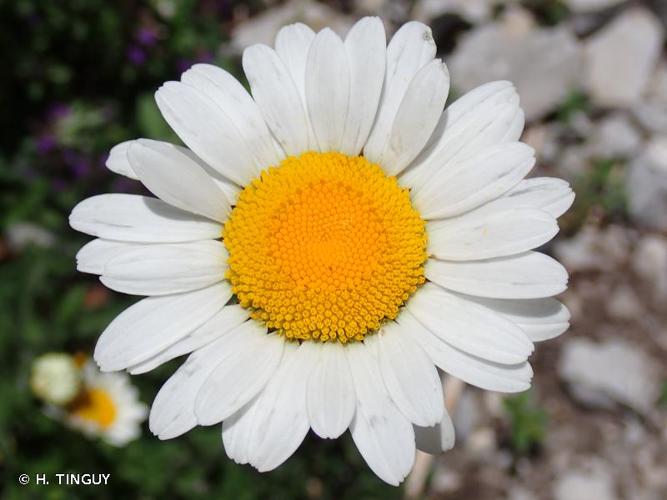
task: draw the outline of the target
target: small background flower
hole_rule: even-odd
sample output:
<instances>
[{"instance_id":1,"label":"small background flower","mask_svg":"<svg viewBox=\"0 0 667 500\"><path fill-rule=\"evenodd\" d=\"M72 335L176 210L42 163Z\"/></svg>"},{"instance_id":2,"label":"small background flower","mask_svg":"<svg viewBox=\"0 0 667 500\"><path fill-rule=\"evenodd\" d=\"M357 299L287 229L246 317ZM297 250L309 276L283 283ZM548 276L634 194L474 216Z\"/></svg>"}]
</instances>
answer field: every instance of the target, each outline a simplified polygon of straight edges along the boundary
<instances>
[{"instance_id":1,"label":"small background flower","mask_svg":"<svg viewBox=\"0 0 667 500\"><path fill-rule=\"evenodd\" d=\"M141 424L147 419L148 407L140 401L138 391L131 383L128 375L124 373L102 373L93 361L86 354L48 353L37 358L33 364L30 382L34 395L47 404L43 413L92 438L99 438L114 446L124 446L141 435Z\"/></svg>"},{"instance_id":2,"label":"small background flower","mask_svg":"<svg viewBox=\"0 0 667 500\"><path fill-rule=\"evenodd\" d=\"M228 0L120 2L46 2L23 0L0 5L0 49L8 76L0 79L0 224L0 477L1 498L24 499L27 490L15 480L20 473L103 472L113 475L109 487L75 490L80 498L399 498L408 490L386 486L368 470L348 437L331 443L309 435L299 452L274 473L264 476L226 460L217 427L199 428L175 441L159 442L146 433L122 449L87 437L46 416L31 391L31 368L38 355L51 351L91 351L101 329L132 300L104 289L94 277L75 273L74 254L87 238L68 229L65 217L79 199L103 192L137 190L139 185L115 178L103 165L111 145L139 136L178 141L160 117L151 95L163 81L176 78L184 68L198 61L213 62L239 75L239 50L254 42L270 42L281 25L300 19L316 29L328 24L343 33L360 15L380 15L390 31L410 18L428 22L451 72L455 95L486 81L509 78L516 84L529 120L523 138L537 150L539 164L533 174L567 178L577 193L575 205L562 222L564 236L546 249L564 263L572 277L563 299L573 314L571 332L542 346L533 359L536 391L507 398L466 388L454 416L459 446L438 460L425 492L431 498L589 498L667 498L667 425L667 201L667 59L665 55L666 9L660 1L584 0L409 0L309 1ZM148 403L179 361L133 380ZM39 497L63 495L62 487L26 487Z\"/></svg>"}]
</instances>

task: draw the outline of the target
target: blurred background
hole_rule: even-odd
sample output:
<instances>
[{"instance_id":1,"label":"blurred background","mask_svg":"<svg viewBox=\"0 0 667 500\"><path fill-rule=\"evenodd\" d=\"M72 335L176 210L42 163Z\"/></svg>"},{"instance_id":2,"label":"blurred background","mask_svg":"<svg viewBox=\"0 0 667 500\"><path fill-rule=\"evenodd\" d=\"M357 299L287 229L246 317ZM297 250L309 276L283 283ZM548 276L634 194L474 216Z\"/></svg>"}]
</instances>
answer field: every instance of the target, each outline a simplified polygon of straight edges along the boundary
<instances>
[{"instance_id":1,"label":"blurred background","mask_svg":"<svg viewBox=\"0 0 667 500\"><path fill-rule=\"evenodd\" d=\"M82 198L107 191L142 192L139 184L112 174L103 166L110 147L123 140L140 137L178 141L159 116L152 93L164 81L173 79L195 62L216 63L241 78L240 55L244 47L257 42L271 43L281 25L301 20L317 30L328 25L343 34L359 16L382 16L389 34L408 19L428 22L454 81L451 100L485 81L508 78L517 85L528 120L523 138L537 150L538 164L533 174L566 177L577 193L575 204L562 221L562 233L545 250L560 259L571 273L571 288L561 297L572 312L572 328L561 338L541 344L532 359L536 374L532 391L511 397L466 388L455 411L456 449L436 459L418 496L436 499L588 500L667 499L667 114L666 1L576 0L181 0L126 1L84 0L0 0L0 55L4 68L0 91L0 497L8 499L41 498L402 498L407 491L386 486L368 470L348 436L332 443L309 435L297 453L275 472L262 475L225 458L218 427L196 429L176 440L161 442L151 436L144 422L141 437L120 448L65 426L36 394L31 379L36 359L49 352L90 355L100 331L132 300L104 289L94 276L76 273L74 255L87 239L67 226L67 214ZM17 480L20 473L112 473L109 486L21 486ZM148 405L163 382L181 361L131 379Z\"/></svg>"}]
</instances>

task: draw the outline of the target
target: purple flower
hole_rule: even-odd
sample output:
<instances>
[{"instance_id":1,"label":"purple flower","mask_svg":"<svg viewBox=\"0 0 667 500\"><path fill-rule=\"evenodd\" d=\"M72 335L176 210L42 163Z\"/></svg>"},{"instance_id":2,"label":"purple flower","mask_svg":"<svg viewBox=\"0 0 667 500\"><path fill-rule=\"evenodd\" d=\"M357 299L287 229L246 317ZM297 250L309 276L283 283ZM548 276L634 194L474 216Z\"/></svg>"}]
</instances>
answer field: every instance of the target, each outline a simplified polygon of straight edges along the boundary
<instances>
[{"instance_id":1,"label":"purple flower","mask_svg":"<svg viewBox=\"0 0 667 500\"><path fill-rule=\"evenodd\" d=\"M62 192L66 191L67 187L67 184L64 179L60 178L56 178L51 181L51 185L54 191L58 192Z\"/></svg>"},{"instance_id":2,"label":"purple flower","mask_svg":"<svg viewBox=\"0 0 667 500\"><path fill-rule=\"evenodd\" d=\"M143 49L137 46L133 45L128 48L127 52L127 56L130 62L138 66L143 64L146 60L146 55Z\"/></svg>"},{"instance_id":3,"label":"purple flower","mask_svg":"<svg viewBox=\"0 0 667 500\"><path fill-rule=\"evenodd\" d=\"M53 135L49 133L45 133L38 137L36 141L36 147L38 154L43 155L47 154L54 149L57 143L56 139Z\"/></svg>"},{"instance_id":4,"label":"purple flower","mask_svg":"<svg viewBox=\"0 0 667 500\"><path fill-rule=\"evenodd\" d=\"M64 161L70 169L75 178L81 178L87 176L91 170L91 164L87 157L71 149L68 149L63 152L63 157Z\"/></svg>"},{"instance_id":5,"label":"purple flower","mask_svg":"<svg viewBox=\"0 0 667 500\"><path fill-rule=\"evenodd\" d=\"M90 164L85 158L81 158L71 165L71 169L73 173L76 178L81 178L86 176L90 173L91 167L90 169Z\"/></svg>"},{"instance_id":6,"label":"purple flower","mask_svg":"<svg viewBox=\"0 0 667 500\"><path fill-rule=\"evenodd\" d=\"M177 71L181 72L181 73L187 70L195 64L198 63L210 63L214 62L214 57L212 53L204 50L200 50L192 59L188 58L182 58L178 60L176 65Z\"/></svg>"},{"instance_id":7,"label":"purple flower","mask_svg":"<svg viewBox=\"0 0 667 500\"><path fill-rule=\"evenodd\" d=\"M149 47L153 46L157 40L157 33L155 29L148 27L142 27L137 31L136 35L136 39L138 43L144 46Z\"/></svg>"},{"instance_id":8,"label":"purple flower","mask_svg":"<svg viewBox=\"0 0 667 500\"><path fill-rule=\"evenodd\" d=\"M69 115L71 111L71 107L67 104L60 102L56 102L49 107L47 114L48 119L54 121L62 119Z\"/></svg>"}]
</instances>

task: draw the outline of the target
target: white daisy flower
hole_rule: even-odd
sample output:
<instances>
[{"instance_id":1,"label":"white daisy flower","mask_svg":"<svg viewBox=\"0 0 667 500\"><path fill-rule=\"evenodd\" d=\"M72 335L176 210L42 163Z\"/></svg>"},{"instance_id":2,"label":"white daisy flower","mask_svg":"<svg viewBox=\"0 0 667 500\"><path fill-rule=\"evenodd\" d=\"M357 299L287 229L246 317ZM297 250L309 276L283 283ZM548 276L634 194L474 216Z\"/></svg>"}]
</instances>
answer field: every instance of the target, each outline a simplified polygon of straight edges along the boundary
<instances>
[{"instance_id":1,"label":"white daisy flower","mask_svg":"<svg viewBox=\"0 0 667 500\"><path fill-rule=\"evenodd\" d=\"M221 424L225 452L236 461L268 472L295 452L310 428L322 438L338 438L347 428L368 465L383 480L396 486L412 468L416 447L434 453L452 447L455 433L444 406L438 368L484 390L511 392L527 390L533 373L527 361L535 342L556 336L568 327L569 313L553 296L566 289L567 273L554 259L531 250L549 241L558 231L556 219L571 205L574 195L565 181L547 178L523 179L534 164L534 150L518 141L525 121L514 86L503 81L486 84L457 100L443 112L450 80L427 25L410 21L387 44L380 19L364 18L342 39L328 28L316 33L301 23L281 29L274 48L256 44L243 52L243 65L253 96L227 72L211 65L195 65L176 82L166 82L155 95L163 116L188 148L142 138L113 147L107 167L141 182L159 198L120 194L94 196L75 207L69 220L73 228L98 237L78 253L79 270L99 274L104 285L121 292L148 296L122 313L103 331L94 355L102 369L143 373L179 355L192 353L159 392L150 412L150 429L162 439L175 438L197 425Z\"/></svg>"},{"instance_id":2,"label":"white daisy flower","mask_svg":"<svg viewBox=\"0 0 667 500\"><path fill-rule=\"evenodd\" d=\"M58 409L56 416L60 417L68 425L90 436L98 436L110 444L117 446L122 446L139 437L141 430L141 423L146 419L148 412L147 406L140 401L137 389L131 384L128 375L124 373L101 373L95 364L89 361L82 367L83 377L83 383L81 391L74 401L62 410Z\"/></svg>"}]
</instances>

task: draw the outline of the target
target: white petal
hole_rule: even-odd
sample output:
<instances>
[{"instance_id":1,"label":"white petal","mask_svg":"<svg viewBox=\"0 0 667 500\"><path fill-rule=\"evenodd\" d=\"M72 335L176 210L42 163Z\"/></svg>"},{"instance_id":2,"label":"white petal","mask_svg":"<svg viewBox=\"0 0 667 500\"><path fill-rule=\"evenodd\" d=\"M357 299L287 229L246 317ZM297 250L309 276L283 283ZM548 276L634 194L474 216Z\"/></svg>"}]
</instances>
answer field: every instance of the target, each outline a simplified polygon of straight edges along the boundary
<instances>
[{"instance_id":1,"label":"white petal","mask_svg":"<svg viewBox=\"0 0 667 500\"><path fill-rule=\"evenodd\" d=\"M296 350L286 350L278 370L261 394L243 412L238 420L232 415L230 426L223 422L223 440L226 450L230 457L240 462L247 461L261 472L274 469L294 453L307 433L309 427L306 406L306 384L314 364L314 358L303 351L303 345ZM241 423L239 431L232 429Z\"/></svg>"},{"instance_id":2,"label":"white petal","mask_svg":"<svg viewBox=\"0 0 667 500\"><path fill-rule=\"evenodd\" d=\"M197 359L194 354L163 384L151 407L149 422L149 427L152 433L162 439L170 439L178 436L197 426L197 422L193 409L195 396L205 377L209 373L201 366L196 364ZM207 364L215 366L210 358Z\"/></svg>"},{"instance_id":3,"label":"white petal","mask_svg":"<svg viewBox=\"0 0 667 500\"><path fill-rule=\"evenodd\" d=\"M411 82L405 93L395 117L391 132L380 158L376 158L388 175L397 175L419 154L431 135L442 113L449 89L450 78L446 65L439 60L433 60L420 69Z\"/></svg>"},{"instance_id":4,"label":"white petal","mask_svg":"<svg viewBox=\"0 0 667 500\"><path fill-rule=\"evenodd\" d=\"M558 233L558 225L552 216L543 211L531 209L509 209L492 213L478 213L472 212L453 219L427 223L430 253L437 258L445 260L463 261L494 258L517 254L536 248L552 239Z\"/></svg>"},{"instance_id":5,"label":"white petal","mask_svg":"<svg viewBox=\"0 0 667 500\"><path fill-rule=\"evenodd\" d=\"M172 81L164 84L155 94L156 102L164 118L183 141L195 154L224 176L240 185L248 184L259 172L253 160L253 156L234 123L226 113L218 107L212 99L190 85Z\"/></svg>"},{"instance_id":6,"label":"white petal","mask_svg":"<svg viewBox=\"0 0 667 500\"><path fill-rule=\"evenodd\" d=\"M246 321L249 317L248 310L238 305L226 305L209 320L191 333L150 358L136 365L131 366L128 370L130 374L134 375L148 372L168 361L177 357L194 351L216 340L234 329Z\"/></svg>"},{"instance_id":7,"label":"white petal","mask_svg":"<svg viewBox=\"0 0 667 500\"><path fill-rule=\"evenodd\" d=\"M429 259L425 267L425 277L445 288L470 295L495 298L516 299L536 298L553 296L565 290L567 286L568 275L566 269L552 258L539 252L529 252L518 255L488 260L457 262Z\"/></svg>"},{"instance_id":8,"label":"white petal","mask_svg":"<svg viewBox=\"0 0 667 500\"><path fill-rule=\"evenodd\" d=\"M326 28L317 34L309 50L306 69L306 99L309 117L320 151L339 151L341 146L348 109L350 90L350 76L346 51L342 41L332 30Z\"/></svg>"},{"instance_id":9,"label":"white petal","mask_svg":"<svg viewBox=\"0 0 667 500\"><path fill-rule=\"evenodd\" d=\"M276 37L275 44L275 50L292 76L294 82L302 94L305 102L305 91L306 69L308 53L315 36L314 30L302 23L296 23L281 28Z\"/></svg>"},{"instance_id":10,"label":"white petal","mask_svg":"<svg viewBox=\"0 0 667 500\"><path fill-rule=\"evenodd\" d=\"M105 264L112 258L124 252L144 246L140 244L121 242L96 238L85 245L80 249L76 256L77 266L77 270L81 272L96 274L102 274Z\"/></svg>"},{"instance_id":11,"label":"white petal","mask_svg":"<svg viewBox=\"0 0 667 500\"><path fill-rule=\"evenodd\" d=\"M160 242L184 242L220 238L223 227L218 223L178 209L158 199L136 195L114 193L94 196L79 203L71 212L69 222L72 228L85 233L105 239L135 242L155 243Z\"/></svg>"},{"instance_id":12,"label":"white petal","mask_svg":"<svg viewBox=\"0 0 667 500\"><path fill-rule=\"evenodd\" d=\"M215 341L196 351L188 357L187 361L169 378L159 391L151 408L149 423L150 430L161 439L170 439L186 432L198 424L195 412L195 400L204 382L212 371L224 360L232 359L235 354L235 348L246 340L246 336L256 329L257 325L252 322L246 322L236 327Z\"/></svg>"},{"instance_id":13,"label":"white petal","mask_svg":"<svg viewBox=\"0 0 667 500\"><path fill-rule=\"evenodd\" d=\"M386 60L386 37L383 22L377 17L364 17L351 28L345 39L345 46L350 69L350 99L341 152L354 156L358 155L365 144L376 116L385 74Z\"/></svg>"},{"instance_id":14,"label":"white petal","mask_svg":"<svg viewBox=\"0 0 667 500\"><path fill-rule=\"evenodd\" d=\"M207 321L224 306L231 296L231 287L225 282L195 292L161 297L150 297L142 300L131 306L118 316L109 324L100 337L95 348L94 358L103 371L111 371L123 369L136 364L152 356L181 339Z\"/></svg>"},{"instance_id":15,"label":"white petal","mask_svg":"<svg viewBox=\"0 0 667 500\"><path fill-rule=\"evenodd\" d=\"M508 81L499 80L483 84L468 92L455 101L452 105L448 107L448 123L451 127L460 120L474 114L481 115L480 107L484 104L491 104L495 105L500 104L511 103L517 105L519 104L519 97L512 83Z\"/></svg>"},{"instance_id":16,"label":"white petal","mask_svg":"<svg viewBox=\"0 0 667 500\"><path fill-rule=\"evenodd\" d=\"M214 240L176 244L158 245L149 245L127 250L112 258L106 264L100 279L107 287L120 292L138 295L164 295L185 292L200 289L223 280L226 269L227 253L222 243Z\"/></svg>"},{"instance_id":17,"label":"white petal","mask_svg":"<svg viewBox=\"0 0 667 500\"><path fill-rule=\"evenodd\" d=\"M411 314L409 310L404 310L397 320L411 338L420 344L439 368L448 373L472 385L486 390L511 393L525 391L530 387L530 383L533 373L528 362L512 365L498 364L469 355L451 346L434 335Z\"/></svg>"},{"instance_id":18,"label":"white petal","mask_svg":"<svg viewBox=\"0 0 667 500\"><path fill-rule=\"evenodd\" d=\"M530 300L503 300L475 298L469 298L497 312L516 324L522 329L533 342L547 340L559 336L569 328L570 314L567 308L557 300L549 298Z\"/></svg>"},{"instance_id":19,"label":"white petal","mask_svg":"<svg viewBox=\"0 0 667 500\"><path fill-rule=\"evenodd\" d=\"M202 168L211 177L213 181L223 193L228 201L233 205L240 190L239 186L226 179L217 171L204 162L191 151L180 146L170 145L177 149ZM132 168L127 154L131 145L141 141L145 141L145 139L139 139L123 142L112 148L107 164L109 168L117 173L124 175L135 180L140 180Z\"/></svg>"},{"instance_id":20,"label":"white petal","mask_svg":"<svg viewBox=\"0 0 667 500\"><path fill-rule=\"evenodd\" d=\"M164 142L141 139L132 143L129 149L128 155L133 168L143 184L154 194L166 202L178 208L222 222L226 219L230 209L229 203L222 192L200 165L200 161L189 150Z\"/></svg>"},{"instance_id":21,"label":"white petal","mask_svg":"<svg viewBox=\"0 0 667 500\"><path fill-rule=\"evenodd\" d=\"M130 145L133 141L123 141L110 149L109 155L106 161L106 165L108 169L117 174L125 176L134 180L139 180L136 174L133 170L128 160L127 153Z\"/></svg>"},{"instance_id":22,"label":"white petal","mask_svg":"<svg viewBox=\"0 0 667 500\"><path fill-rule=\"evenodd\" d=\"M392 399L401 412L414 424L422 426L432 426L441 420L444 408L441 382L436 368L430 359L420 346L402 333L400 325L392 322L386 324L379 332L366 340L366 344L374 342L379 343L379 363L384 383Z\"/></svg>"},{"instance_id":23,"label":"white petal","mask_svg":"<svg viewBox=\"0 0 667 500\"><path fill-rule=\"evenodd\" d=\"M266 328L251 320L253 331L245 332L243 338L234 343L229 342L226 355L214 370L209 374L197 396L195 403L195 414L200 425L210 425L220 422L233 414L258 394L276 370L282 355L285 339L276 333L266 335ZM224 339L235 340L238 336L230 335Z\"/></svg>"},{"instance_id":24,"label":"white petal","mask_svg":"<svg viewBox=\"0 0 667 500\"><path fill-rule=\"evenodd\" d=\"M425 326L435 335L452 346L470 354L493 362L507 364L516 364L524 362L533 350L533 345L522 330L510 321L488 309L445 290L431 283L427 283L419 289L407 303L406 308Z\"/></svg>"},{"instance_id":25,"label":"white petal","mask_svg":"<svg viewBox=\"0 0 667 500\"><path fill-rule=\"evenodd\" d=\"M533 149L521 142L503 144L485 149L464 161L449 169L442 169L432 177L430 183L418 191L412 193L415 207L425 219L431 219L458 215L481 205L500 196L520 182L531 169L535 161Z\"/></svg>"},{"instance_id":26,"label":"white petal","mask_svg":"<svg viewBox=\"0 0 667 500\"><path fill-rule=\"evenodd\" d=\"M301 443L308 431L309 427L306 405L306 383L309 378L314 366L314 358L304 349L302 344L296 352L296 356L285 367L284 375L275 377L276 389L272 388L273 395L268 391L260 397L257 404L260 406L256 429L263 434L263 438L256 451L252 463L261 473L272 470L280 465L291 456Z\"/></svg>"},{"instance_id":27,"label":"white petal","mask_svg":"<svg viewBox=\"0 0 667 500\"><path fill-rule=\"evenodd\" d=\"M395 118L410 82L421 68L434 58L436 49L430 28L421 23L412 21L405 24L398 30L391 40L387 48L387 60L384 84L377 116L368 140L364 148L364 155L373 162L378 162L381 158L392 131Z\"/></svg>"},{"instance_id":28,"label":"white petal","mask_svg":"<svg viewBox=\"0 0 667 500\"><path fill-rule=\"evenodd\" d=\"M297 343L287 342L284 348L281 364L272 379L263 390L261 394L243 408L223 422L222 431L223 442L227 455L237 463L244 464L249 463L256 463L260 443L264 435L264 429L259 427L261 421L268 416L264 412L270 412L281 388L281 384L290 384L292 380L286 380L293 370L289 367L296 357ZM300 426L303 433L302 440L308 429L306 418L306 424ZM288 439L294 436L284 436Z\"/></svg>"},{"instance_id":29,"label":"white petal","mask_svg":"<svg viewBox=\"0 0 667 500\"><path fill-rule=\"evenodd\" d=\"M285 64L274 50L264 45L255 45L246 49L243 54L243 67L252 91L253 96L262 113L263 118L286 153L290 155L297 155L309 149L309 125L299 90Z\"/></svg>"},{"instance_id":30,"label":"white petal","mask_svg":"<svg viewBox=\"0 0 667 500\"><path fill-rule=\"evenodd\" d=\"M480 86L462 97L447 107L426 146L407 171L402 174L401 182L416 192L430 183L434 175L441 175L461 161L483 149L505 142L518 141L521 131L516 129L523 124L523 114L519 107L519 98L511 82L499 81Z\"/></svg>"},{"instance_id":31,"label":"white petal","mask_svg":"<svg viewBox=\"0 0 667 500\"><path fill-rule=\"evenodd\" d=\"M310 342L312 354L317 360L307 386L307 406L310 425L315 433L322 438L338 438L349 426L354 414L356 400L350 370L345 353L345 347L337 342L323 343Z\"/></svg>"},{"instance_id":32,"label":"white petal","mask_svg":"<svg viewBox=\"0 0 667 500\"><path fill-rule=\"evenodd\" d=\"M438 422L435 426L425 427L414 426L415 433L416 447L420 450L433 455L439 454L452 449L455 443L455 432L452 421L447 411L445 411L440 422Z\"/></svg>"},{"instance_id":33,"label":"white petal","mask_svg":"<svg viewBox=\"0 0 667 500\"><path fill-rule=\"evenodd\" d=\"M273 138L266 124L256 103L237 79L229 73L221 68L208 64L196 64L181 76L181 80L185 83L192 86L211 98L234 124L252 155L255 166L258 172L270 166L275 166L284 158L284 154Z\"/></svg>"},{"instance_id":34,"label":"white petal","mask_svg":"<svg viewBox=\"0 0 667 500\"><path fill-rule=\"evenodd\" d=\"M357 408L350 429L354 441L362 456L368 465L379 478L388 483L397 486L406 476L414 464L415 450L414 429L408 420L398 409L391 399L385 388L377 359L369 347L357 342L349 345L346 349L354 383L357 400Z\"/></svg>"},{"instance_id":35,"label":"white petal","mask_svg":"<svg viewBox=\"0 0 667 500\"><path fill-rule=\"evenodd\" d=\"M496 211L508 208L530 208L542 210L557 218L567 211L574 201L575 195L567 182L561 179L543 177L545 178L536 178L524 179L502 197L493 201L479 208L490 211Z\"/></svg>"}]
</instances>

